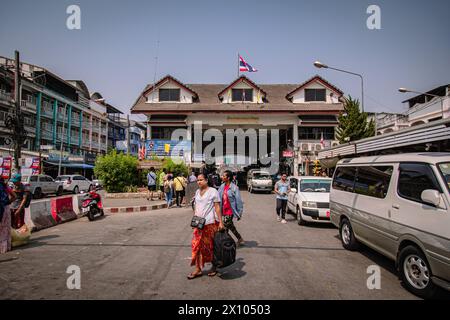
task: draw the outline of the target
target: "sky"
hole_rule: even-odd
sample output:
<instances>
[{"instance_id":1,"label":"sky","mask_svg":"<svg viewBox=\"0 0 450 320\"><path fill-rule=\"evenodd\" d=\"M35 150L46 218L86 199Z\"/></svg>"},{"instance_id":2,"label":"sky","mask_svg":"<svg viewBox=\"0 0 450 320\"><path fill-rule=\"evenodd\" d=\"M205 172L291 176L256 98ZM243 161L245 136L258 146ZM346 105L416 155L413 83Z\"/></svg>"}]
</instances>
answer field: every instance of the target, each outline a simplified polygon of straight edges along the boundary
<instances>
[{"instance_id":1,"label":"sky","mask_svg":"<svg viewBox=\"0 0 450 320\"><path fill-rule=\"evenodd\" d=\"M23 61L43 67L65 79L80 79L86 83L91 93L98 91L108 102L126 113L146 85L168 74L185 83L231 83L237 76L238 51L258 72L245 74L256 83L301 83L318 73L351 97L361 98L361 85L358 77L328 69L316 69L313 64L317 59L330 66L363 74L365 90L365 110L372 112L404 112L408 108L402 101L415 95L398 93L398 87L406 87L422 92L450 82L450 0L417 1L413 0L358 0L270 1L230 0L148 1L130 0L126 1L100 0L3 0L0 9L0 55L14 58L14 50L19 50ZM65 24L69 16L65 11L69 5L79 5L81 12L81 30L69 30ZM369 5L379 5L381 29L369 30L366 22L371 14L366 12Z\"/></svg>"}]
</instances>

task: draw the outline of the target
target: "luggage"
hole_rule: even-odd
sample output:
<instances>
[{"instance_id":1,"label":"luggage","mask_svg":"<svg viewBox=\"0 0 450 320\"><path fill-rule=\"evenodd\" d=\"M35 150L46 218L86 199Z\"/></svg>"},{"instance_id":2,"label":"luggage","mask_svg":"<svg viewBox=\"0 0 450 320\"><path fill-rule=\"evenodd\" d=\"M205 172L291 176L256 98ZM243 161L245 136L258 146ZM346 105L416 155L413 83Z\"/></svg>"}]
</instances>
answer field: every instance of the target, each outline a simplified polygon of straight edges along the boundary
<instances>
[{"instance_id":1,"label":"luggage","mask_svg":"<svg viewBox=\"0 0 450 320\"><path fill-rule=\"evenodd\" d=\"M27 226L26 224L19 229L17 229L11 228L11 238L12 246L13 248L24 245L28 243L31 235L31 231Z\"/></svg>"},{"instance_id":2,"label":"luggage","mask_svg":"<svg viewBox=\"0 0 450 320\"><path fill-rule=\"evenodd\" d=\"M213 265L219 268L224 268L234 263L236 259L236 244L232 237L228 233L228 231L223 230L216 233L214 237L214 250Z\"/></svg>"}]
</instances>

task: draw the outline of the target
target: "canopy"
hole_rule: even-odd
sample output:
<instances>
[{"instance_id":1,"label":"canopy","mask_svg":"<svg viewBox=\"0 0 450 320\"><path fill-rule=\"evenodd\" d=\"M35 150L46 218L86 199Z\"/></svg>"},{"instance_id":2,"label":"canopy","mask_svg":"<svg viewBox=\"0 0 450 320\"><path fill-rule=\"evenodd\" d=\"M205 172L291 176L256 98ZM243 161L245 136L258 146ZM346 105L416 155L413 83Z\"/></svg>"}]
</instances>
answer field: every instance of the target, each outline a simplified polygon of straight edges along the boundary
<instances>
[{"instance_id":1,"label":"canopy","mask_svg":"<svg viewBox=\"0 0 450 320\"><path fill-rule=\"evenodd\" d=\"M62 162L61 165L61 167L72 168L89 169L93 169L95 167L93 166L88 164L82 163L66 163ZM56 166L59 166L59 163L50 162L48 161L44 161L48 164Z\"/></svg>"}]
</instances>

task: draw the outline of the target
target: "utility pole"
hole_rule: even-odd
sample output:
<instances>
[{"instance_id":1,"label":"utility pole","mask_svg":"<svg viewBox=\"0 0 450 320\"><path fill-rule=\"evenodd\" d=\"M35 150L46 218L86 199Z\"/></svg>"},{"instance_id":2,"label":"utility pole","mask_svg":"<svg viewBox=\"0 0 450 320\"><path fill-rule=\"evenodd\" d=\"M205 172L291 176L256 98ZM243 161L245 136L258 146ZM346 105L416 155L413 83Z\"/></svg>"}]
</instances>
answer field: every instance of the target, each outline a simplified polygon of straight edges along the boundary
<instances>
[{"instance_id":1,"label":"utility pole","mask_svg":"<svg viewBox=\"0 0 450 320\"><path fill-rule=\"evenodd\" d=\"M64 136L64 126L66 119L66 114L67 104L65 104L64 107L63 116L63 120L61 136L60 152L58 170L58 176L62 175L61 174L61 169L63 152Z\"/></svg>"},{"instance_id":2,"label":"utility pole","mask_svg":"<svg viewBox=\"0 0 450 320\"><path fill-rule=\"evenodd\" d=\"M20 173L20 166L21 150L23 141L22 136L23 132L20 132L19 128L21 128L23 124L21 122L21 105L20 107L21 99L21 94L20 90L21 86L20 71L20 58L19 53L16 49L15 54L15 80L14 85L15 93L14 91L15 107L16 114L15 117L15 122L14 126L15 128L14 132L13 137L15 141L15 148L14 153L15 167L18 173Z\"/></svg>"},{"instance_id":3,"label":"utility pole","mask_svg":"<svg viewBox=\"0 0 450 320\"><path fill-rule=\"evenodd\" d=\"M129 115L127 115L127 153L129 156L130 152L130 122Z\"/></svg>"}]
</instances>

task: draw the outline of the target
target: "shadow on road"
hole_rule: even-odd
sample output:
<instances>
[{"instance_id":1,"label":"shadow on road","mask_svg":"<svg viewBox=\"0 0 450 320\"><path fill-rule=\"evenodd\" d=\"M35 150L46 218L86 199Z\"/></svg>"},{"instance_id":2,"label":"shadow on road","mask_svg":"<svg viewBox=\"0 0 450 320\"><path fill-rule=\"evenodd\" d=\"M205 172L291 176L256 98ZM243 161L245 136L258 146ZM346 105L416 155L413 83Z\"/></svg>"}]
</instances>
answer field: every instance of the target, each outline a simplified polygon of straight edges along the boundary
<instances>
[{"instance_id":1,"label":"shadow on road","mask_svg":"<svg viewBox=\"0 0 450 320\"><path fill-rule=\"evenodd\" d=\"M247 274L244 270L243 272L243 268L245 265L245 261L244 263L243 258L238 258L235 262L234 264L223 269L219 269L219 277L223 280L231 280L240 278L246 275Z\"/></svg>"}]
</instances>

